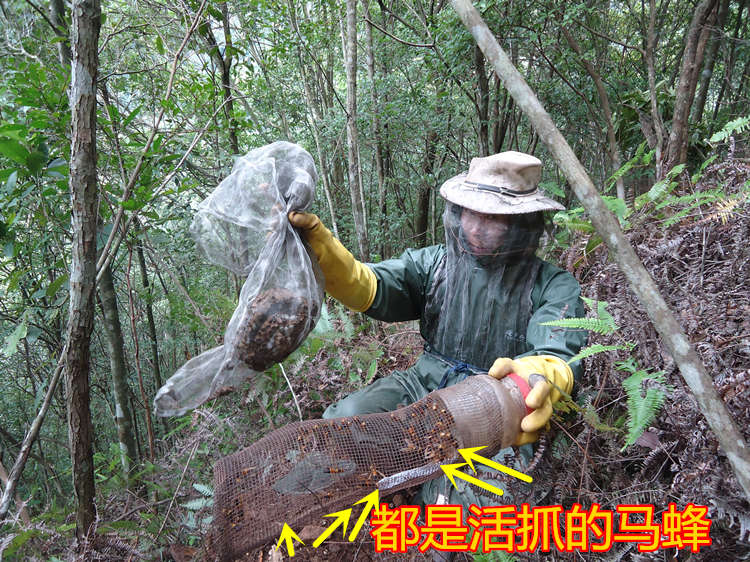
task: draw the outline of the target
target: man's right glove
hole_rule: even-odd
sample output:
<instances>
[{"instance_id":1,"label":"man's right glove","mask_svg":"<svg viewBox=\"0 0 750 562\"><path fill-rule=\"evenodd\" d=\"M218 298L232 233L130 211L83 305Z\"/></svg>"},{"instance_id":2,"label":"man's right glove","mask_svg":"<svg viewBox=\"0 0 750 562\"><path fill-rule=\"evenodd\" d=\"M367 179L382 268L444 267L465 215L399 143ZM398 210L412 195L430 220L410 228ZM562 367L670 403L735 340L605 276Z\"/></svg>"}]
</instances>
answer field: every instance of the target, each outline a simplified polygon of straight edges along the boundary
<instances>
[{"instance_id":1,"label":"man's right glove","mask_svg":"<svg viewBox=\"0 0 750 562\"><path fill-rule=\"evenodd\" d=\"M323 224L315 214L292 211L288 215L290 223L299 230L316 255L325 278L325 291L352 310L363 312L370 308L375 297L377 286L377 280L373 271L366 265L356 260L353 256L330 231Z\"/></svg>"}]
</instances>

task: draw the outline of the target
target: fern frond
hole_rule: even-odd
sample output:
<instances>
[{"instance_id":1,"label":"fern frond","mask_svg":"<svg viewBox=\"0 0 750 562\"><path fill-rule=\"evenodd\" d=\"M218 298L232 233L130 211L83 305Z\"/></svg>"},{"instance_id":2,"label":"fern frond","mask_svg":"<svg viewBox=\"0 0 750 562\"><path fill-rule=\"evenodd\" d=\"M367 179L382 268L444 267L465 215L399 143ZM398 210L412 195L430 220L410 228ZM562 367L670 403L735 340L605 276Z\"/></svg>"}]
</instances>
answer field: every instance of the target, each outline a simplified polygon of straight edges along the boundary
<instances>
[{"instance_id":1,"label":"fern frond","mask_svg":"<svg viewBox=\"0 0 750 562\"><path fill-rule=\"evenodd\" d=\"M606 335L614 332L619 328L610 322L597 318L567 318L541 323L541 325L572 329L592 331L599 334Z\"/></svg>"},{"instance_id":2,"label":"fern frond","mask_svg":"<svg viewBox=\"0 0 750 562\"><path fill-rule=\"evenodd\" d=\"M649 388L642 394L642 383L650 379L666 386L663 370L653 373L642 370L638 370L621 382L627 394L627 420L628 432L625 444L620 451L624 450L635 442L652 422L663 404L666 397L665 388L655 387Z\"/></svg>"},{"instance_id":3,"label":"fern frond","mask_svg":"<svg viewBox=\"0 0 750 562\"><path fill-rule=\"evenodd\" d=\"M214 493L213 488L209 485L198 483L193 483L193 488L201 494L206 497L213 497Z\"/></svg>"},{"instance_id":4,"label":"fern frond","mask_svg":"<svg viewBox=\"0 0 750 562\"><path fill-rule=\"evenodd\" d=\"M624 345L608 345L594 344L583 349L577 354L572 357L567 363L571 364L575 362L602 352L630 349L629 347Z\"/></svg>"},{"instance_id":5,"label":"fern frond","mask_svg":"<svg viewBox=\"0 0 750 562\"><path fill-rule=\"evenodd\" d=\"M586 422L596 430L604 432L615 432L620 430L603 422L602 422L598 414L592 405L587 405L583 411L583 417Z\"/></svg>"},{"instance_id":6,"label":"fern frond","mask_svg":"<svg viewBox=\"0 0 750 562\"><path fill-rule=\"evenodd\" d=\"M746 197L737 197L728 199L717 204L717 211L709 216L706 220L713 220L718 218L723 224L727 224L728 221L737 208L745 201Z\"/></svg>"},{"instance_id":7,"label":"fern frond","mask_svg":"<svg viewBox=\"0 0 750 562\"><path fill-rule=\"evenodd\" d=\"M750 127L750 116L745 116L733 120L729 122L719 131L713 134L709 140L709 143L713 144L726 141L735 133L740 133Z\"/></svg>"}]
</instances>

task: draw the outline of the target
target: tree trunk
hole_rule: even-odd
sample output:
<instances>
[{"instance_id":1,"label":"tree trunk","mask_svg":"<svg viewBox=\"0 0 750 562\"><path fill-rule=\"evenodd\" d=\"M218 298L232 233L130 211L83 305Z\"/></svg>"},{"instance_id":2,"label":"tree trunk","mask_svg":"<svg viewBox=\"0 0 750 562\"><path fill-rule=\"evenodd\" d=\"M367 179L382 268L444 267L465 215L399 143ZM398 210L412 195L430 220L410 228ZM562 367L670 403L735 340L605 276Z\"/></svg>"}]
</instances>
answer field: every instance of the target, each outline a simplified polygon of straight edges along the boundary
<instances>
[{"instance_id":1,"label":"tree trunk","mask_svg":"<svg viewBox=\"0 0 750 562\"><path fill-rule=\"evenodd\" d=\"M471 32L509 91L529 120L566 176L577 197L588 213L597 231L601 236L614 260L629 281L631 288L643 305L667 349L679 367L681 375L694 394L706 419L728 457L739 483L750 499L750 455L743 439L716 390L697 353L680 327L674 315L662 298L656 285L621 230L618 220L608 209L579 160L540 103L534 93L511 62L469 0L453 0L453 5L467 29Z\"/></svg>"},{"instance_id":2,"label":"tree trunk","mask_svg":"<svg viewBox=\"0 0 750 562\"><path fill-rule=\"evenodd\" d=\"M144 384L140 362L139 339L136 324L136 318L133 294L131 283L132 248L129 248L129 254L126 275L126 283L127 287L131 329L133 339L134 357L134 363L137 376L142 403L144 406L148 436L149 450L149 455L148 459L152 462L155 457L155 435L150 406L153 396L148 396Z\"/></svg>"},{"instance_id":3,"label":"tree trunk","mask_svg":"<svg viewBox=\"0 0 750 562\"><path fill-rule=\"evenodd\" d=\"M743 21L743 15L747 0L741 0L738 8L737 19L733 35L733 39L729 43L729 53L726 61L724 65L725 71L724 75L714 108L712 118L715 122L722 104L727 87L731 87L732 75L736 60L736 47Z\"/></svg>"},{"instance_id":4,"label":"tree trunk","mask_svg":"<svg viewBox=\"0 0 750 562\"><path fill-rule=\"evenodd\" d=\"M348 156L348 176L356 236L358 243L360 260L369 261L369 247L365 211L360 189L360 172L358 138L358 133L356 121L357 115L357 102L356 98L357 86L356 72L357 68L357 29L356 22L357 0L346 0L346 32L344 37L347 92L347 134Z\"/></svg>"},{"instance_id":5,"label":"tree trunk","mask_svg":"<svg viewBox=\"0 0 750 562\"><path fill-rule=\"evenodd\" d=\"M489 156L489 82L485 70L485 58L478 46L474 46L474 64L477 77L477 96L476 105L479 124L478 131L478 148L480 157Z\"/></svg>"},{"instance_id":6,"label":"tree trunk","mask_svg":"<svg viewBox=\"0 0 750 562\"><path fill-rule=\"evenodd\" d=\"M93 326L96 271L96 237L98 213L98 200L96 154L96 82L98 66L98 44L101 16L100 0L74 0L72 12L72 49L73 57L70 99L72 115L71 136L70 187L72 207L71 227L72 233L70 279L70 299L67 335L66 376L66 393L74 491L77 503L76 533L80 542L87 536L95 519L95 491L92 442L93 430L90 411L90 338Z\"/></svg>"},{"instance_id":7,"label":"tree trunk","mask_svg":"<svg viewBox=\"0 0 750 562\"><path fill-rule=\"evenodd\" d=\"M115 405L116 424L121 454L121 462L125 476L129 481L129 475L137 456L133 434L132 417L128 400L129 396L128 377L124 354L124 344L111 268L107 266L103 271L99 282L100 304L103 313L112 380Z\"/></svg>"},{"instance_id":8,"label":"tree trunk","mask_svg":"<svg viewBox=\"0 0 750 562\"><path fill-rule=\"evenodd\" d=\"M655 168L657 180L661 179L666 172L663 168L663 164L664 138L666 133L658 104L656 88L656 78L654 57L656 48L657 37L656 26L656 9L655 0L650 0L649 20L646 50L644 54L646 61L648 77L651 112L653 132L655 138L653 148L655 151Z\"/></svg>"},{"instance_id":9,"label":"tree trunk","mask_svg":"<svg viewBox=\"0 0 750 562\"><path fill-rule=\"evenodd\" d=\"M685 48L681 64L672 120L671 130L663 157L662 174L665 174L675 166L686 161L688 138L688 119L695 92L697 74L696 69L700 67L705 49L705 41L700 41L703 29L715 5L718 0L703 0L695 10L685 41Z\"/></svg>"},{"instance_id":10,"label":"tree trunk","mask_svg":"<svg viewBox=\"0 0 750 562\"><path fill-rule=\"evenodd\" d=\"M429 216L430 193L434 188L432 174L434 166L438 136L434 129L430 129L425 140L425 150L420 171L422 176L418 193L417 212L415 224L415 239L417 247L423 247L426 245Z\"/></svg>"},{"instance_id":11,"label":"tree trunk","mask_svg":"<svg viewBox=\"0 0 750 562\"><path fill-rule=\"evenodd\" d=\"M332 230L335 237L339 237L337 224L330 186L329 172L325 154L320 136L319 124L323 122L324 106L313 94L323 81L315 80L310 76L307 66L303 61L300 43L303 39L297 22L296 9L292 0L288 0L287 4L289 13L290 22L299 39L296 46L297 61L302 80L306 102L306 106L311 112L311 127L319 163L319 173L324 189L324 193L329 210Z\"/></svg>"},{"instance_id":12,"label":"tree trunk","mask_svg":"<svg viewBox=\"0 0 750 562\"><path fill-rule=\"evenodd\" d=\"M50 20L57 28L59 35L63 40L59 40L57 44L58 48L58 54L61 65L65 68L69 67L72 58L68 37L68 26L65 19L65 7L64 0L50 0Z\"/></svg>"},{"instance_id":13,"label":"tree trunk","mask_svg":"<svg viewBox=\"0 0 750 562\"><path fill-rule=\"evenodd\" d=\"M576 53L585 69L594 82L599 97L607 131L608 147L608 152L611 168L611 175L621 167L621 159L619 147L617 143L609 100L604 83L600 75L592 63L584 58L583 52L580 46L566 27L562 27L562 32L567 42ZM616 193L618 198L625 201L625 189L623 177L621 176L616 179Z\"/></svg>"},{"instance_id":14,"label":"tree trunk","mask_svg":"<svg viewBox=\"0 0 750 562\"><path fill-rule=\"evenodd\" d=\"M379 112L379 106L375 78L375 62L372 33L370 21L371 17L369 10L369 0L365 0L364 7L367 23L365 27L367 51L367 68L370 85L373 133L375 142L375 164L377 176L378 188L378 220L380 245L379 252L381 259L385 258L387 236L385 235L386 225L385 199L386 193L386 184L383 157L383 143Z\"/></svg>"},{"instance_id":15,"label":"tree trunk","mask_svg":"<svg viewBox=\"0 0 750 562\"><path fill-rule=\"evenodd\" d=\"M16 504L19 509L19 516L25 525L30 525L31 521L28 512L24 503L16 493L15 496L15 500ZM0 482L2 482L4 488L8 485L9 477L7 472L1 461L0 461Z\"/></svg>"},{"instance_id":16,"label":"tree trunk","mask_svg":"<svg viewBox=\"0 0 750 562\"><path fill-rule=\"evenodd\" d=\"M729 0L721 0L719 11L710 46L705 58L704 68L700 77L701 81L699 90L693 106L693 111L691 121L696 124L700 123L703 115L709 87L711 81L718 52L722 42L723 30L729 9Z\"/></svg>"},{"instance_id":17,"label":"tree trunk","mask_svg":"<svg viewBox=\"0 0 750 562\"><path fill-rule=\"evenodd\" d=\"M227 2L222 2L221 8L225 47L223 56L208 22L199 25L199 32L204 38L208 46L210 55L221 74L222 94L224 107L223 108L227 124L227 131L232 154L240 154L237 136L237 122L234 115L233 96L231 86L232 46L232 39L229 21Z\"/></svg>"}]
</instances>

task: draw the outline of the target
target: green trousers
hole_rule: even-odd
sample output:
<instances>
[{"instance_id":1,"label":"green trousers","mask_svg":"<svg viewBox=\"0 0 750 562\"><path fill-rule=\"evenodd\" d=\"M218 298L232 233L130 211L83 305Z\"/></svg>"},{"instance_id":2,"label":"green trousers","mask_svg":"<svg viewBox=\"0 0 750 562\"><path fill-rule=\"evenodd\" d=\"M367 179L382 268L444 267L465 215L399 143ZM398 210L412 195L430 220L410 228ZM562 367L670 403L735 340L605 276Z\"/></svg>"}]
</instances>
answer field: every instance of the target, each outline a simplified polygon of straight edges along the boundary
<instances>
[{"instance_id":1,"label":"green trousers","mask_svg":"<svg viewBox=\"0 0 750 562\"><path fill-rule=\"evenodd\" d=\"M323 414L323 418L345 417L373 413L388 412L419 400L438 387L447 373L447 387L460 382L466 376L466 372L456 372L452 364L426 351L414 365L405 371L396 371L353 393L328 407ZM423 484L417 501L424 505L437 503L462 504L466 510L472 503L481 506L508 504L513 501L506 492L502 497L486 492L479 493L478 489L457 478L454 487L446 476L442 476ZM493 458L501 463L507 462L507 458L515 455L511 447L498 452ZM521 449L522 456L527 463L533 454L533 447L524 445ZM484 478L486 482L502 489L502 483ZM513 467L521 471L520 463Z\"/></svg>"}]
</instances>

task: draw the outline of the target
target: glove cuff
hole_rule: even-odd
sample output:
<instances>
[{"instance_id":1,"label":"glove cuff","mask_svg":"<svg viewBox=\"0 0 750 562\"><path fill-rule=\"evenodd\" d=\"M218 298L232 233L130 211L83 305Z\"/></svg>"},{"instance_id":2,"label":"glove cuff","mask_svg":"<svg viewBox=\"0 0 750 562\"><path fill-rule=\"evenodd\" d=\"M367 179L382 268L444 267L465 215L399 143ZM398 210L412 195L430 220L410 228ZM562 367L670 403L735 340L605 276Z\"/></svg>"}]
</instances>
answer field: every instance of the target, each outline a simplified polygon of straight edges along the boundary
<instances>
[{"instance_id":1,"label":"glove cuff","mask_svg":"<svg viewBox=\"0 0 750 562\"><path fill-rule=\"evenodd\" d=\"M374 273L369 267L355 259L352 255L321 221L317 221L312 228L305 231L305 238L318 258L320 266L325 278L325 289L327 293L352 310L359 312L363 312L370 308L374 300L377 288L377 279Z\"/></svg>"}]
</instances>

